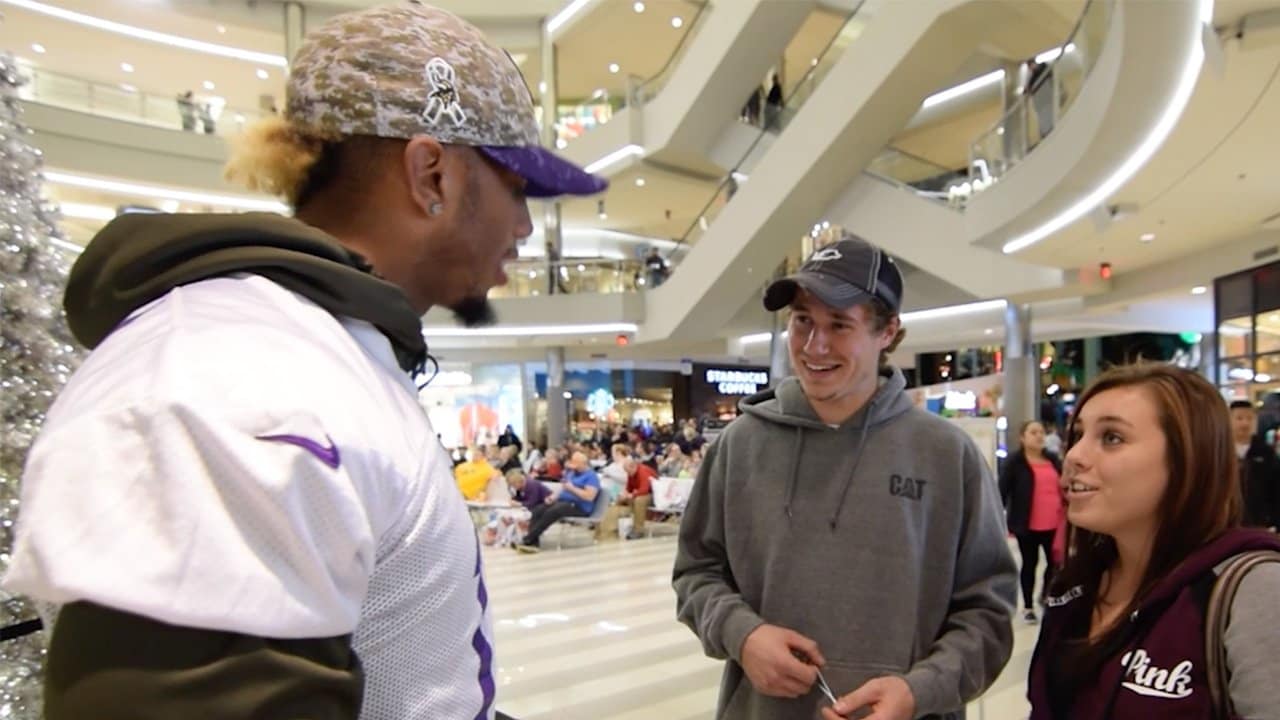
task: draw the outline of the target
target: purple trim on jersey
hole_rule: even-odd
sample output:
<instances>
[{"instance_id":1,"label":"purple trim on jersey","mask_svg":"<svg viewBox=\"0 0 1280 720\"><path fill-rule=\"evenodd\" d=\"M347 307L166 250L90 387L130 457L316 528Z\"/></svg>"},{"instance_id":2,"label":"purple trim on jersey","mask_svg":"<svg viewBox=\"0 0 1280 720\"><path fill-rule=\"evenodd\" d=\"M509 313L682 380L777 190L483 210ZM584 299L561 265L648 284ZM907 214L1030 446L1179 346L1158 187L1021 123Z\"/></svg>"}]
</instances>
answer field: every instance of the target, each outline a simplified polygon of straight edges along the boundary
<instances>
[{"instance_id":1,"label":"purple trim on jersey","mask_svg":"<svg viewBox=\"0 0 1280 720\"><path fill-rule=\"evenodd\" d=\"M340 454L336 445L328 435L324 436L328 443L327 447L312 439L303 436L287 434L279 435L258 435L257 439L268 441L282 442L297 446L307 451L331 468L336 469L340 466Z\"/></svg>"},{"instance_id":2,"label":"purple trim on jersey","mask_svg":"<svg viewBox=\"0 0 1280 720\"><path fill-rule=\"evenodd\" d=\"M477 595L481 610L482 621L473 636L472 645L478 655L480 662L478 681L482 692L483 703L480 711L474 720L487 720L496 696L496 685L492 671L493 651L483 634L483 616L487 609L488 597L481 570L481 559L479 543L477 537L476 550L477 560L475 574L478 585Z\"/></svg>"}]
</instances>

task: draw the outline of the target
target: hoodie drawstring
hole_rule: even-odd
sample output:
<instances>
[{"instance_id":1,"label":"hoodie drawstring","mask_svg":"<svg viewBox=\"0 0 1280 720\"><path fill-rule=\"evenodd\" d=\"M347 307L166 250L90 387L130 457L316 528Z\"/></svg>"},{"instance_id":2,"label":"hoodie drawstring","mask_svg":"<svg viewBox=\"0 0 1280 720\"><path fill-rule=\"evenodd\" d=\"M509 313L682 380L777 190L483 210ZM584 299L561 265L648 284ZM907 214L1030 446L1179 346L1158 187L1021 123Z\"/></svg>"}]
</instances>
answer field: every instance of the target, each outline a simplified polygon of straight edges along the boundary
<instances>
[{"instance_id":1,"label":"hoodie drawstring","mask_svg":"<svg viewBox=\"0 0 1280 720\"><path fill-rule=\"evenodd\" d=\"M838 527L838 520L847 497L848 492L856 477L857 472L863 453L867 436L875 410L878 399L873 399L870 403L864 416L858 443L856 447L854 463L848 479L842 489L840 497L829 524L832 531Z\"/></svg>"},{"instance_id":2,"label":"hoodie drawstring","mask_svg":"<svg viewBox=\"0 0 1280 720\"><path fill-rule=\"evenodd\" d=\"M792 511L791 507L798 483L798 474L800 461L802 453L803 439L803 428L797 425L795 428L796 432L795 442L793 444L793 453L791 467L791 472L789 476L784 510L788 518L792 518Z\"/></svg>"}]
</instances>

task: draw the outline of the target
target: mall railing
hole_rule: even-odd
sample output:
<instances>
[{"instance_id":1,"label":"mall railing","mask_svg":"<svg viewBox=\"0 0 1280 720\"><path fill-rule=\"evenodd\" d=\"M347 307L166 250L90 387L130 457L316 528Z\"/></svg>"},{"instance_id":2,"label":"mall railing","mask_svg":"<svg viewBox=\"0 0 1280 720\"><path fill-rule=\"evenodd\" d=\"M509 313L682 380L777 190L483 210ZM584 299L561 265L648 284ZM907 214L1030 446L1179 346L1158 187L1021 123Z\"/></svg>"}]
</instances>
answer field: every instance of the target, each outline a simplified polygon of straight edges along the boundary
<instances>
[{"instance_id":1,"label":"mall railing","mask_svg":"<svg viewBox=\"0 0 1280 720\"><path fill-rule=\"evenodd\" d=\"M143 91L126 84L100 82L28 66L21 67L28 81L19 88L19 98L53 106L86 112L96 115L180 130L187 124L191 132L225 135L237 133L248 123L265 115L261 111L230 107L198 97L192 99L186 124L178 95L162 95ZM207 116L202 109L206 104L210 108Z\"/></svg>"},{"instance_id":2,"label":"mall railing","mask_svg":"<svg viewBox=\"0 0 1280 720\"><path fill-rule=\"evenodd\" d=\"M497 298L541 296L550 294L611 293L632 292L650 287L665 280L665 273L651 273L643 261L627 259L588 258L568 259L549 263L545 258L532 258L515 261L505 266L508 283L491 291L489 297Z\"/></svg>"},{"instance_id":3,"label":"mall railing","mask_svg":"<svg viewBox=\"0 0 1280 720\"><path fill-rule=\"evenodd\" d=\"M1114 0L1087 0L1086 5L1070 35L1040 69L1035 85L1021 94L998 121L983 133L971 144L969 170L971 192L979 192L1000 180L1049 134L1073 103L1098 60L1111 19Z\"/></svg>"},{"instance_id":4,"label":"mall railing","mask_svg":"<svg viewBox=\"0 0 1280 720\"><path fill-rule=\"evenodd\" d=\"M786 127L813 93L816 88L842 56L847 44L839 42L854 25L854 21L865 2L860 0L829 39L824 48L799 81L784 98L781 110L770 109L767 104L762 107L763 125L745 152L719 184L700 212L677 242L677 246L667 253L667 258L673 258L682 247L695 243L707 230L737 191L744 176L741 169L767 135L778 133Z\"/></svg>"},{"instance_id":5,"label":"mall railing","mask_svg":"<svg viewBox=\"0 0 1280 720\"><path fill-rule=\"evenodd\" d=\"M864 169L867 174L924 198L941 202L957 208L963 207L963 197L954 190L968 180L964 169L951 169L892 146L888 146Z\"/></svg>"},{"instance_id":6,"label":"mall railing","mask_svg":"<svg viewBox=\"0 0 1280 720\"><path fill-rule=\"evenodd\" d=\"M590 130L608 123L616 113L629 106L640 106L652 99L662 90L692 42L692 38L702 26L709 2L702 0L689 3L697 8L692 17L682 22L682 31L674 41L663 65L655 74L647 78L625 73L614 75L615 79L596 90L591 97L576 104L561 105L557 109L557 138L565 142Z\"/></svg>"}]
</instances>

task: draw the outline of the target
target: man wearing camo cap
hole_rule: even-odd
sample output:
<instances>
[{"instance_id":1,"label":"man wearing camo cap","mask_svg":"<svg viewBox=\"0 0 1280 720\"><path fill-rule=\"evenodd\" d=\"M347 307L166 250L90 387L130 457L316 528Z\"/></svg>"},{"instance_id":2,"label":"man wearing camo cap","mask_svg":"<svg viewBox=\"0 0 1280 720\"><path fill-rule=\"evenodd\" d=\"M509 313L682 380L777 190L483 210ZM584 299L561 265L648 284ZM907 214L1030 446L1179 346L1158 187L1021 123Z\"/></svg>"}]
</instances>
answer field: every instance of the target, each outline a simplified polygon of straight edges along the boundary
<instances>
[{"instance_id":1,"label":"man wearing camo cap","mask_svg":"<svg viewBox=\"0 0 1280 720\"><path fill-rule=\"evenodd\" d=\"M49 604L45 718L149 718L488 719L496 716L493 636L478 544L446 454L419 403L414 380L429 360L419 317L434 305L450 307L465 325L491 320L486 293L506 281L503 268L532 229L525 198L599 192L605 183L539 147L530 94L511 58L461 19L424 5L406 4L338 16L310 36L292 66L285 114L246 130L228 166L228 176L287 198L296 218L266 214L121 216L91 241L71 272L64 304L70 328L93 352L59 397L31 453L23 476L23 511L5 588Z\"/></svg>"}]
</instances>

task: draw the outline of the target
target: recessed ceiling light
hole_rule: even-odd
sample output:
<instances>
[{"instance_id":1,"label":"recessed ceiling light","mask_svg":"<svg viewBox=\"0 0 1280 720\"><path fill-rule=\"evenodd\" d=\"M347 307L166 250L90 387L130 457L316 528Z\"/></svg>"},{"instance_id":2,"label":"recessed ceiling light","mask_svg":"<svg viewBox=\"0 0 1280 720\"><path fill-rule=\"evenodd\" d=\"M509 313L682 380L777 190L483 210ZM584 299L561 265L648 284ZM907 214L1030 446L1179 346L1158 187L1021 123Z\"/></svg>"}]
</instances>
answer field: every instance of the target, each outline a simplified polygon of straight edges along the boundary
<instances>
[{"instance_id":1,"label":"recessed ceiling light","mask_svg":"<svg viewBox=\"0 0 1280 720\"><path fill-rule=\"evenodd\" d=\"M556 143L556 148L562 150L566 148L568 144L565 139L561 138L557 138Z\"/></svg>"},{"instance_id":2,"label":"recessed ceiling light","mask_svg":"<svg viewBox=\"0 0 1280 720\"><path fill-rule=\"evenodd\" d=\"M120 66L122 71L126 73L132 73L136 70L133 65L127 62L122 62Z\"/></svg>"},{"instance_id":3,"label":"recessed ceiling light","mask_svg":"<svg viewBox=\"0 0 1280 720\"><path fill-rule=\"evenodd\" d=\"M1140 241L1144 243L1148 243L1152 241L1157 237L1154 233L1147 232L1149 233L1144 233L1139 237Z\"/></svg>"},{"instance_id":4,"label":"recessed ceiling light","mask_svg":"<svg viewBox=\"0 0 1280 720\"><path fill-rule=\"evenodd\" d=\"M990 335L994 334L994 329L990 328L986 328L984 331L985 336L986 335Z\"/></svg>"},{"instance_id":5,"label":"recessed ceiling light","mask_svg":"<svg viewBox=\"0 0 1280 720\"><path fill-rule=\"evenodd\" d=\"M38 54L42 54L46 53L46 48L42 44L36 43L31 44L31 48L34 52Z\"/></svg>"},{"instance_id":6,"label":"recessed ceiling light","mask_svg":"<svg viewBox=\"0 0 1280 720\"><path fill-rule=\"evenodd\" d=\"M264 80L269 79L269 74L267 70L260 68L256 70L256 75L259 79Z\"/></svg>"},{"instance_id":7,"label":"recessed ceiling light","mask_svg":"<svg viewBox=\"0 0 1280 720\"><path fill-rule=\"evenodd\" d=\"M216 31L220 34L224 34L228 31L225 25L217 25L216 27Z\"/></svg>"},{"instance_id":8,"label":"recessed ceiling light","mask_svg":"<svg viewBox=\"0 0 1280 720\"><path fill-rule=\"evenodd\" d=\"M599 99L605 97L607 93L604 88L597 88L592 95L592 99Z\"/></svg>"},{"instance_id":9,"label":"recessed ceiling light","mask_svg":"<svg viewBox=\"0 0 1280 720\"><path fill-rule=\"evenodd\" d=\"M673 28L680 28L683 26L684 22L682 18L678 16L674 16L671 20L671 24Z\"/></svg>"},{"instance_id":10,"label":"recessed ceiling light","mask_svg":"<svg viewBox=\"0 0 1280 720\"><path fill-rule=\"evenodd\" d=\"M646 6L644 2L635 2L633 5L634 12L638 13L642 13L646 10Z\"/></svg>"},{"instance_id":11,"label":"recessed ceiling light","mask_svg":"<svg viewBox=\"0 0 1280 720\"><path fill-rule=\"evenodd\" d=\"M125 83L120 84L120 88L124 91L128 93L137 93L137 87L133 85Z\"/></svg>"},{"instance_id":12,"label":"recessed ceiling light","mask_svg":"<svg viewBox=\"0 0 1280 720\"><path fill-rule=\"evenodd\" d=\"M1207 293L1207 287L1203 286L1196 286L1191 289L1191 294L1196 295L1202 295Z\"/></svg>"},{"instance_id":13,"label":"recessed ceiling light","mask_svg":"<svg viewBox=\"0 0 1280 720\"><path fill-rule=\"evenodd\" d=\"M211 81L207 80L202 82L202 86L205 90L212 91L215 89L215 84Z\"/></svg>"},{"instance_id":14,"label":"recessed ceiling light","mask_svg":"<svg viewBox=\"0 0 1280 720\"><path fill-rule=\"evenodd\" d=\"M819 59L817 57L813 57L811 61L811 65L812 67L816 67L819 63Z\"/></svg>"},{"instance_id":15,"label":"recessed ceiling light","mask_svg":"<svg viewBox=\"0 0 1280 720\"><path fill-rule=\"evenodd\" d=\"M609 72L615 74L620 71L620 67L618 63L610 63L608 67Z\"/></svg>"},{"instance_id":16,"label":"recessed ceiling light","mask_svg":"<svg viewBox=\"0 0 1280 720\"><path fill-rule=\"evenodd\" d=\"M646 180L642 177L637 177L635 180L635 185L638 187L644 187L646 184Z\"/></svg>"}]
</instances>

